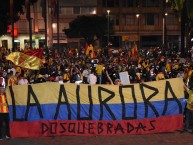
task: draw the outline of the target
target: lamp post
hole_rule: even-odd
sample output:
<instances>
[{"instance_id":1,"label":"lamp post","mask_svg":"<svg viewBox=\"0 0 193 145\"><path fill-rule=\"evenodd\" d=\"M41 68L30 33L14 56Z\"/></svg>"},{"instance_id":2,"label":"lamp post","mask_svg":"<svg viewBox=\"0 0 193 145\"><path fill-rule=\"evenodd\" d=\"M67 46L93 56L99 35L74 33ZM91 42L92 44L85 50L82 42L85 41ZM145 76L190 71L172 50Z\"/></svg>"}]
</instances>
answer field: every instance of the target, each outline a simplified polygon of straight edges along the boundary
<instances>
[{"instance_id":1,"label":"lamp post","mask_svg":"<svg viewBox=\"0 0 193 145\"><path fill-rule=\"evenodd\" d=\"M108 29L107 42L107 50L109 47L109 16L110 10L107 10L108 18Z\"/></svg>"},{"instance_id":2,"label":"lamp post","mask_svg":"<svg viewBox=\"0 0 193 145\"><path fill-rule=\"evenodd\" d=\"M139 28L139 18L140 14L136 14L137 22L138 28L137 32L138 38L138 49L140 46L140 41Z\"/></svg>"},{"instance_id":3,"label":"lamp post","mask_svg":"<svg viewBox=\"0 0 193 145\"><path fill-rule=\"evenodd\" d=\"M163 16L163 31L162 29L163 33L162 36L163 34L162 39L163 50L165 47L165 18L168 14L169 13L165 13Z\"/></svg>"}]
</instances>

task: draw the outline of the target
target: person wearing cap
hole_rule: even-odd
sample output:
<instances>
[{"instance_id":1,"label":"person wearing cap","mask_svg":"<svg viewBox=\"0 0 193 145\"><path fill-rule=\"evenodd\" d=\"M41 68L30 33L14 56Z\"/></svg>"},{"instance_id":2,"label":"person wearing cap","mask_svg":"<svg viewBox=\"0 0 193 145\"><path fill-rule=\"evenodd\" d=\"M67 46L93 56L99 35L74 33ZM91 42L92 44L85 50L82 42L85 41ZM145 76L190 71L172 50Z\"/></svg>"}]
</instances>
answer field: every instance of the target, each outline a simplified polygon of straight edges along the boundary
<instances>
[{"instance_id":1,"label":"person wearing cap","mask_svg":"<svg viewBox=\"0 0 193 145\"><path fill-rule=\"evenodd\" d=\"M114 82L115 85L122 85L121 80L120 79L116 79Z\"/></svg>"},{"instance_id":2,"label":"person wearing cap","mask_svg":"<svg viewBox=\"0 0 193 145\"><path fill-rule=\"evenodd\" d=\"M9 114L7 102L5 93L5 89L0 83L0 140L3 140L4 136L3 138L3 132L2 128L3 130L3 126L5 123L5 138L8 139L10 138L9 123Z\"/></svg>"},{"instance_id":3,"label":"person wearing cap","mask_svg":"<svg viewBox=\"0 0 193 145\"><path fill-rule=\"evenodd\" d=\"M114 85L112 84L117 85L122 85L121 80L119 79L115 79L114 83L109 75L107 69L106 71L106 75L111 85Z\"/></svg>"}]
</instances>

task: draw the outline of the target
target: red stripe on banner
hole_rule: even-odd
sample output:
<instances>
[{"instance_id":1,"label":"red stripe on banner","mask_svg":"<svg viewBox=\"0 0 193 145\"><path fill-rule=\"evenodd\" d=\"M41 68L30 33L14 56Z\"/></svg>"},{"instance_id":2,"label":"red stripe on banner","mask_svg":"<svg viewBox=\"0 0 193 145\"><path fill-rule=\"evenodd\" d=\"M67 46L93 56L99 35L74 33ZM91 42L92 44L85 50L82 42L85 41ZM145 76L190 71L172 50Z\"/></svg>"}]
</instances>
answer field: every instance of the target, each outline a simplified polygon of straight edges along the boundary
<instances>
[{"instance_id":1,"label":"red stripe on banner","mask_svg":"<svg viewBox=\"0 0 193 145\"><path fill-rule=\"evenodd\" d=\"M27 122L14 122L10 123L11 135L13 137L29 137L50 136L60 136L64 135L85 136L107 135L112 135L133 134L148 134L164 132L170 132L182 129L183 127L183 115L181 114L179 115L170 116L166 116L155 118L150 119L134 120L110 121L89 121L85 120L81 121L74 120L66 120L62 121L62 120L49 121Z\"/></svg>"}]
</instances>

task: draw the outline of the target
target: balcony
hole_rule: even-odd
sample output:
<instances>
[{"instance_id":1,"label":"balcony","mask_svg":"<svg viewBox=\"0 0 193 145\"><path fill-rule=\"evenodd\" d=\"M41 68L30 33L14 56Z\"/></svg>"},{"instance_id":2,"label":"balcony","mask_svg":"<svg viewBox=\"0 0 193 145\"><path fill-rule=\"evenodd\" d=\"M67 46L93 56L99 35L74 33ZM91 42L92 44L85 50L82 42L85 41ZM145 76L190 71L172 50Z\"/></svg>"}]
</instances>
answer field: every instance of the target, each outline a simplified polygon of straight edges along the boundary
<instances>
[{"instance_id":1,"label":"balcony","mask_svg":"<svg viewBox=\"0 0 193 145\"><path fill-rule=\"evenodd\" d=\"M154 32L155 33L159 33L163 31L163 26L161 25L143 25L139 26L139 30L137 25L116 25L118 26L114 26L115 33L117 32L119 32L117 33L122 32L137 33L138 31L138 29L141 34L145 34ZM178 25L167 25L167 27L166 27L168 32L172 32L177 31L179 32L180 28L180 24Z\"/></svg>"}]
</instances>

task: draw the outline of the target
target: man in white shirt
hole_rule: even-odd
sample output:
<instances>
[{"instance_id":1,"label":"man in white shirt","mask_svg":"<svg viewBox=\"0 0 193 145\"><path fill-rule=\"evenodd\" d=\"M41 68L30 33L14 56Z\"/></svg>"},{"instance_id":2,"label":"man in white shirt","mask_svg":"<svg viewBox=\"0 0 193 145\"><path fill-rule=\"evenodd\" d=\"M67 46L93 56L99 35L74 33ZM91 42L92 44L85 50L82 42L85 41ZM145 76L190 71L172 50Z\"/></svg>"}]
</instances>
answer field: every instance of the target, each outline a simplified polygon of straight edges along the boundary
<instances>
[{"instance_id":1,"label":"man in white shirt","mask_svg":"<svg viewBox=\"0 0 193 145\"><path fill-rule=\"evenodd\" d=\"M97 80L97 78L95 74L95 70L92 69L90 74L88 76L87 80L89 84L96 84Z\"/></svg>"},{"instance_id":2,"label":"man in white shirt","mask_svg":"<svg viewBox=\"0 0 193 145\"><path fill-rule=\"evenodd\" d=\"M18 85L20 85L29 84L28 80L25 78L23 74L21 74L20 76L19 74L18 81Z\"/></svg>"},{"instance_id":3,"label":"man in white shirt","mask_svg":"<svg viewBox=\"0 0 193 145\"><path fill-rule=\"evenodd\" d=\"M82 73L83 79L83 83L88 84L87 79L90 73L90 71L86 65L85 68Z\"/></svg>"}]
</instances>

